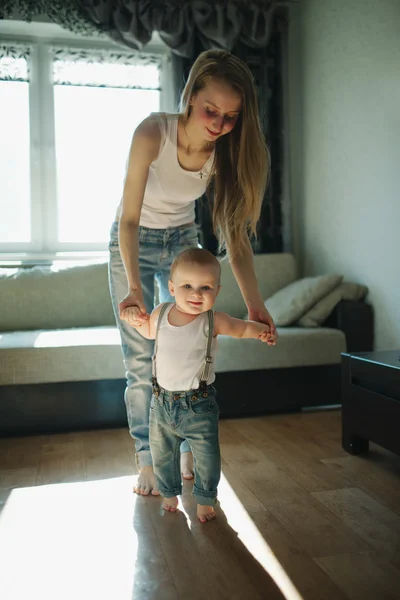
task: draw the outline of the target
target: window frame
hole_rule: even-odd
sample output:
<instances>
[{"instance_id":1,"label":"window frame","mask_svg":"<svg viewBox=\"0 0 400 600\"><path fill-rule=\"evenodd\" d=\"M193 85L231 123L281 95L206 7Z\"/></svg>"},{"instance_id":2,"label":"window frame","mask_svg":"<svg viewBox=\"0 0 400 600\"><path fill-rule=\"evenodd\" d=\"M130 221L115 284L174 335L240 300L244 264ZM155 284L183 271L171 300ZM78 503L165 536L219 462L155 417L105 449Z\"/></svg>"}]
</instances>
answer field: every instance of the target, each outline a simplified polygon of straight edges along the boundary
<instances>
[{"instance_id":1,"label":"window frame","mask_svg":"<svg viewBox=\"0 0 400 600\"><path fill-rule=\"evenodd\" d=\"M0 266L18 262L38 264L55 260L81 260L96 259L107 255L107 243L89 243L61 242L57 240L57 190L54 99L52 75L52 58L51 47L58 46L87 50L93 49L132 53L129 48L124 48L107 40L92 39L66 32L55 24L35 23L13 23L7 28L7 20L0 23L0 33L3 44L26 44L31 47L29 93L30 174L31 242L0 242ZM170 64L170 52L156 34L142 53L159 54L161 59L160 80L161 84L160 99L160 111L174 109L167 106L171 91L165 88L165 84L172 79L166 75ZM31 25L30 31L31 35L26 35L27 25ZM115 198L115 210L117 210L118 198ZM11 29L11 33L7 35L7 29Z\"/></svg>"}]
</instances>

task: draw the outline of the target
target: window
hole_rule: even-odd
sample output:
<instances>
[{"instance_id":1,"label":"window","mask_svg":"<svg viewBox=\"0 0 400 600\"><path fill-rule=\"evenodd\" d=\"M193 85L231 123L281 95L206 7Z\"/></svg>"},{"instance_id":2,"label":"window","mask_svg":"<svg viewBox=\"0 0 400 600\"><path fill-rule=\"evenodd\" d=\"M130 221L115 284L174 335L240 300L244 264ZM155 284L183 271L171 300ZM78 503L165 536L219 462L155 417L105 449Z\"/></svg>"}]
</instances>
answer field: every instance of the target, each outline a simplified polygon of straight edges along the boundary
<instances>
[{"instance_id":1,"label":"window","mask_svg":"<svg viewBox=\"0 0 400 600\"><path fill-rule=\"evenodd\" d=\"M134 128L149 114L160 109L160 79L162 55L99 49L70 48L43 44L0 46L0 128L2 135L0 154L0 252L14 253L21 252L51 255L57 252L82 252L106 250L110 227L122 193L127 158Z\"/></svg>"},{"instance_id":2,"label":"window","mask_svg":"<svg viewBox=\"0 0 400 600\"><path fill-rule=\"evenodd\" d=\"M1 142L0 147L0 242L10 244L26 244L31 242L31 224L30 166L29 94L29 82L28 67L30 51L29 47L8 46L0 49L0 99L1 104L0 119Z\"/></svg>"}]
</instances>

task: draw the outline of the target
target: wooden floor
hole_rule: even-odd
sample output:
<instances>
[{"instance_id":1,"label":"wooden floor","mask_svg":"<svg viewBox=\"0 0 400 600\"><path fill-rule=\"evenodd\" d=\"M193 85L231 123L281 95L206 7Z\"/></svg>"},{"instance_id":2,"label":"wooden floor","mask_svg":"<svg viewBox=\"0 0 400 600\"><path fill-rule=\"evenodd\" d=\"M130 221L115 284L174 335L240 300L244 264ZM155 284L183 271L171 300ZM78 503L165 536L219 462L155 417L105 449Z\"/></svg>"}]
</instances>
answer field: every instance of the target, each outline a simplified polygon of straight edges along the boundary
<instances>
[{"instance_id":1,"label":"wooden floor","mask_svg":"<svg viewBox=\"0 0 400 600\"><path fill-rule=\"evenodd\" d=\"M340 411L329 411L221 421L221 444L223 463L218 519L203 526L196 519L190 484L186 485L180 514L163 514L157 498L138 498L131 493L136 471L132 452L133 446L126 430L109 430L0 440L0 600L84 600L264 599L309 600L400 600L400 458L374 445L368 455L354 458L340 449Z\"/></svg>"}]
</instances>

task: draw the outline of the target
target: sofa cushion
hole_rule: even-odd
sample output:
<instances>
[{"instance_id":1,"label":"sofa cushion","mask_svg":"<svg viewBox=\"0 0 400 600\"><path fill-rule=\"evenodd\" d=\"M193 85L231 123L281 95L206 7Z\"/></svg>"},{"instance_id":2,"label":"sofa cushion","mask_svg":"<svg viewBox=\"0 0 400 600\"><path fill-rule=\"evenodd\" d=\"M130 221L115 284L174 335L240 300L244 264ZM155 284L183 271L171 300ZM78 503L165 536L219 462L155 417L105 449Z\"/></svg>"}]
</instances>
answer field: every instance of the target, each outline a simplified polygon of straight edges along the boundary
<instances>
[{"instance_id":1,"label":"sofa cushion","mask_svg":"<svg viewBox=\"0 0 400 600\"><path fill-rule=\"evenodd\" d=\"M115 325L108 283L108 263L104 263L69 267L37 267L26 269L0 269L0 296L1 300L0 323L0 331L13 331Z\"/></svg>"},{"instance_id":2,"label":"sofa cushion","mask_svg":"<svg viewBox=\"0 0 400 600\"><path fill-rule=\"evenodd\" d=\"M116 327L97 327L46 331L32 331L5 333L0 334L0 385L45 383L74 381L99 380L121 378L125 378L125 372L120 343L120 336Z\"/></svg>"},{"instance_id":3,"label":"sofa cushion","mask_svg":"<svg viewBox=\"0 0 400 600\"><path fill-rule=\"evenodd\" d=\"M309 329L297 327L278 328L279 338L277 345L272 347L253 339L235 339L222 335L218 339L218 349L215 361L216 372L223 372L268 369L337 364L341 363L341 352L346 352L346 341L344 333L338 330L327 328ZM268 386L268 377L266 373L266 386Z\"/></svg>"},{"instance_id":4,"label":"sofa cushion","mask_svg":"<svg viewBox=\"0 0 400 600\"><path fill-rule=\"evenodd\" d=\"M116 327L99 327L46 331L33 331L6 333L0 334L0 385L27 384L114 379L124 379L125 373L120 344L120 336ZM314 329L296 328L284 328L279 330L280 337L277 346L269 347L257 340L247 339L235 339L224 336L219 336L215 368L219 372L340 363L340 352L347 350L344 334L338 330L323 328Z\"/></svg>"},{"instance_id":5,"label":"sofa cushion","mask_svg":"<svg viewBox=\"0 0 400 600\"><path fill-rule=\"evenodd\" d=\"M322 298L341 283L343 276L336 274L327 274L322 276L302 278L281 289L265 301L265 305L273 318L276 326L287 326L294 323Z\"/></svg>"},{"instance_id":6,"label":"sofa cushion","mask_svg":"<svg viewBox=\"0 0 400 600\"><path fill-rule=\"evenodd\" d=\"M358 301L364 298L368 292L368 288L365 286L350 282L343 282L318 302L298 321L298 325L304 327L318 327L327 319L337 304L342 300L349 300Z\"/></svg>"},{"instance_id":7,"label":"sofa cushion","mask_svg":"<svg viewBox=\"0 0 400 600\"><path fill-rule=\"evenodd\" d=\"M278 254L258 254L254 256L254 267L259 286L260 291L263 298L271 296L280 289L295 281L296 275L296 270L295 261L293 255L288 253L280 253ZM221 280L222 288L215 305L215 310L226 312L234 317L242 318L246 308L235 278L228 260L224 259L221 263Z\"/></svg>"}]
</instances>

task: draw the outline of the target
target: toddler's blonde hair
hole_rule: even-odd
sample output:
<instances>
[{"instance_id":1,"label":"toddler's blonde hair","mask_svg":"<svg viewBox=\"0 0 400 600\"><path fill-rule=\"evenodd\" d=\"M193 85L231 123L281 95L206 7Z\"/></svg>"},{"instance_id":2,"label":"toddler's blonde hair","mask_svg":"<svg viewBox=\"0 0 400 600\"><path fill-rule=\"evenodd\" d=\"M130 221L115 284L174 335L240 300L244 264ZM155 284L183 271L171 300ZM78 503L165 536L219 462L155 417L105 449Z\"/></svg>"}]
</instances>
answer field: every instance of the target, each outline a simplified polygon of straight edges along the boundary
<instances>
[{"instance_id":1,"label":"toddler's blonde hair","mask_svg":"<svg viewBox=\"0 0 400 600\"><path fill-rule=\"evenodd\" d=\"M220 280L221 272L221 267L219 261L212 253L205 249L201 248L191 248L181 252L173 261L170 272L170 279L172 280L176 271L180 266L189 264L197 266L203 266L215 269L218 275L218 281Z\"/></svg>"}]
</instances>

